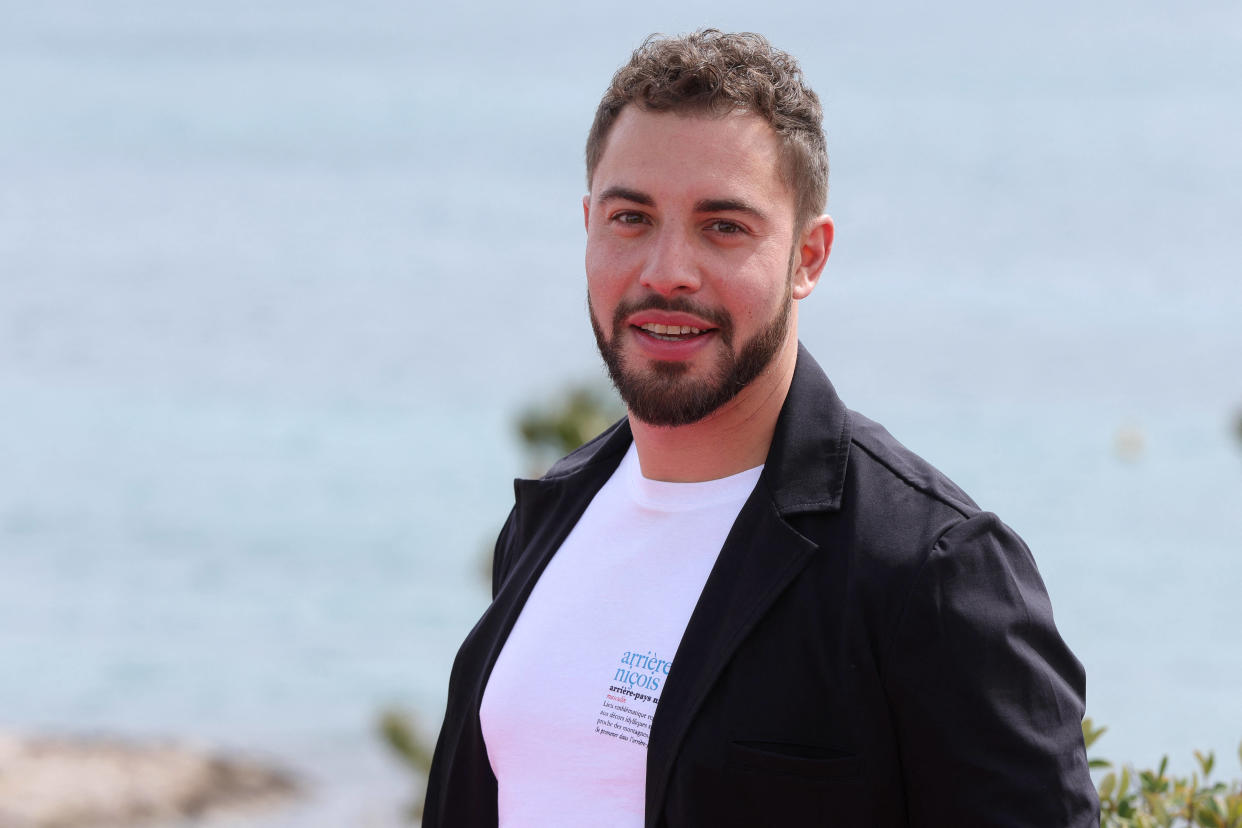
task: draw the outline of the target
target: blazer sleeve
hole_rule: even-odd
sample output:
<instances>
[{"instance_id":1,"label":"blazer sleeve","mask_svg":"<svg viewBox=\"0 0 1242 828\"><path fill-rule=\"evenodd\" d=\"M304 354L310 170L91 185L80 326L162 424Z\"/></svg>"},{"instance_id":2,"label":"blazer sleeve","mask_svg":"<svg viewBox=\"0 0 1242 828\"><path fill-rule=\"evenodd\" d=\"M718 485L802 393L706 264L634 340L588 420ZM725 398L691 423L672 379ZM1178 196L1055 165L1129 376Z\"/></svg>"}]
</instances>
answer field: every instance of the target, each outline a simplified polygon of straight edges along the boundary
<instances>
[{"instance_id":1,"label":"blazer sleeve","mask_svg":"<svg viewBox=\"0 0 1242 828\"><path fill-rule=\"evenodd\" d=\"M980 825L1035 828L1099 826L1098 799L1089 773L1081 729L1085 695L1085 672L1056 630L1047 593L1027 546L993 514L980 513L953 526L937 540L918 571L893 634L887 688L896 718L910 826Z\"/></svg>"}]
</instances>

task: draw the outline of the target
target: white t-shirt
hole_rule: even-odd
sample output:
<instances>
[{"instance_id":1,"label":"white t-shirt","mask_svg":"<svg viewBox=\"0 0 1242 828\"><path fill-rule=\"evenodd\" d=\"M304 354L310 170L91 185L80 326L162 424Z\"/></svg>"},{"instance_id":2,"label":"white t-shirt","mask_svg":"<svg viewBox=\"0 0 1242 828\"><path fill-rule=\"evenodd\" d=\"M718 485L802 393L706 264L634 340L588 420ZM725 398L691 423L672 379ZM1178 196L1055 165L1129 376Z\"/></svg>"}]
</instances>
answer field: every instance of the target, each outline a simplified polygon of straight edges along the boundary
<instances>
[{"instance_id":1,"label":"white t-shirt","mask_svg":"<svg viewBox=\"0 0 1242 828\"><path fill-rule=\"evenodd\" d=\"M698 483L666 483L643 478L633 444L618 468L597 494L536 583L497 660L482 698L480 718L490 763L498 780L500 828L639 827L643 824L646 749L651 721L684 629L726 537L762 472L762 466L722 479Z\"/></svg>"}]
</instances>

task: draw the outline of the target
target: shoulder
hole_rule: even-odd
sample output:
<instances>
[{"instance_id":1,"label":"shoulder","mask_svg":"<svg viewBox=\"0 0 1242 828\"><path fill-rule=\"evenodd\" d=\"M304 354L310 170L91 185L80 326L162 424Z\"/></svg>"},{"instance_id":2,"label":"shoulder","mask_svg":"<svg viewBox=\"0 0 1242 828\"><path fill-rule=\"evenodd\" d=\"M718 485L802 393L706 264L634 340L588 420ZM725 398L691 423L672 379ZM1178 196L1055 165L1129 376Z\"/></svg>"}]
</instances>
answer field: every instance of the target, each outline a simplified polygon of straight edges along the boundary
<instances>
[{"instance_id":1,"label":"shoulder","mask_svg":"<svg viewBox=\"0 0 1242 828\"><path fill-rule=\"evenodd\" d=\"M872 505L881 506L894 496L905 502L912 498L925 500L930 508L957 514L962 519L973 517L981 511L973 499L937 468L901 443L880 424L852 410L848 412L850 424L850 440L849 475L862 490L858 495L868 495ZM881 501L874 501L878 495L887 495Z\"/></svg>"},{"instance_id":2,"label":"shoulder","mask_svg":"<svg viewBox=\"0 0 1242 828\"><path fill-rule=\"evenodd\" d=\"M848 561L855 583L866 594L889 606L886 616L898 611L902 601L922 578L935 577L927 565L934 560L958 560L975 555L977 550L1000 556L1030 555L1020 538L995 515L983 510L970 495L934 465L901 443L879 423L849 410L849 451L838 510L807 515L798 521L798 528L823 548Z\"/></svg>"}]
</instances>

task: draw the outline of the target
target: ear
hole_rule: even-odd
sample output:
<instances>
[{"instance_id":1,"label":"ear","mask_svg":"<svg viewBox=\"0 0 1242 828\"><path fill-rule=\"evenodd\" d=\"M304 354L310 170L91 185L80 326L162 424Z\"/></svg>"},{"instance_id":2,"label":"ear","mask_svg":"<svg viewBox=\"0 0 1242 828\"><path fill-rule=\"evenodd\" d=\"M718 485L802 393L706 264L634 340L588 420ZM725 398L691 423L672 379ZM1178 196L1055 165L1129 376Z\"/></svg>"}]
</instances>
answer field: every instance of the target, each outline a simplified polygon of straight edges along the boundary
<instances>
[{"instance_id":1,"label":"ear","mask_svg":"<svg viewBox=\"0 0 1242 828\"><path fill-rule=\"evenodd\" d=\"M583 214L584 220L584 229L589 229L590 196L589 192L588 194L584 195L582 199Z\"/></svg>"},{"instance_id":2,"label":"ear","mask_svg":"<svg viewBox=\"0 0 1242 828\"><path fill-rule=\"evenodd\" d=\"M815 287L824 268L831 250L834 237L834 224L832 218L825 214L811 220L801 235L794 264L791 292L794 299L799 300L809 295Z\"/></svg>"}]
</instances>

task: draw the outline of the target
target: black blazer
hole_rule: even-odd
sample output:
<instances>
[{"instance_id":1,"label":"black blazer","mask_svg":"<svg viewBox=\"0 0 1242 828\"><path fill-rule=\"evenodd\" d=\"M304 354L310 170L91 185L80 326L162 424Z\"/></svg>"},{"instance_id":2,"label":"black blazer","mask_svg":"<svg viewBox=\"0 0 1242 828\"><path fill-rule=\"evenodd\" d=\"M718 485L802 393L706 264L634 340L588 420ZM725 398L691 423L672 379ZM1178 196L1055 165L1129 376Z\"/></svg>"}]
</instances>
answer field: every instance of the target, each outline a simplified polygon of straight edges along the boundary
<instances>
[{"instance_id":1,"label":"black blazer","mask_svg":"<svg viewBox=\"0 0 1242 828\"><path fill-rule=\"evenodd\" d=\"M733 526L684 632L652 723L647 759L645 828L705 826L1041 826L1098 827L1098 804L1081 736L1085 681L1083 669L1056 631L1047 593L1028 549L1012 531L876 424L846 409L813 359L802 349L761 478ZM543 479L516 481L517 503L497 542L492 603L461 647L450 677L448 706L428 783L423 828L497 825L497 792L477 714L490 671L537 578L600 487L611 476L632 438L625 419L556 465Z\"/></svg>"}]
</instances>

